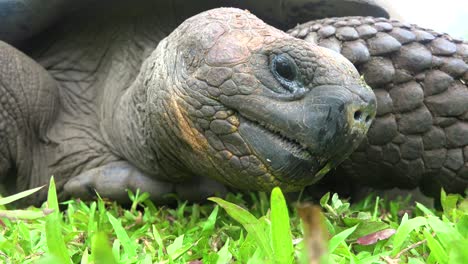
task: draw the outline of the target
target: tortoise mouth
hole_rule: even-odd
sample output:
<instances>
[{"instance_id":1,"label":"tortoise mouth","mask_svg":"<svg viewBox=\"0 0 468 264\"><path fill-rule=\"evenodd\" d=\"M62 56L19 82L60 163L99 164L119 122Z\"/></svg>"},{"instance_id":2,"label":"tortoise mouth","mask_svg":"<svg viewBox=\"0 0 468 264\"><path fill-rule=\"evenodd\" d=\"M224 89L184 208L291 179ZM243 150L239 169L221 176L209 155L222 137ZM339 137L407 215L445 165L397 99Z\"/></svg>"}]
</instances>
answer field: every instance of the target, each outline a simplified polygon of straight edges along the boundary
<instances>
[{"instance_id":1,"label":"tortoise mouth","mask_svg":"<svg viewBox=\"0 0 468 264\"><path fill-rule=\"evenodd\" d=\"M324 176L327 171L336 166L353 151L364 137L370 122L361 122L361 118L353 118L354 114L357 110L370 112L364 107L367 103L373 109L375 99L372 93L360 86L331 84L333 85L318 85L311 89L301 97L285 101L283 97L267 92L258 94L223 96L219 100L227 107L235 111L239 121L237 131L251 152L263 165L259 169L269 175L269 177L286 185L305 186L312 184ZM366 94L366 102L360 97L361 93Z\"/></svg>"},{"instance_id":2,"label":"tortoise mouth","mask_svg":"<svg viewBox=\"0 0 468 264\"><path fill-rule=\"evenodd\" d=\"M326 162L320 161L313 155L308 147L299 141L284 134L273 125L256 120L248 119L239 114L240 123L239 128L239 132L256 155L268 169L269 173L281 182L291 183L303 186L309 185L320 178L314 176L325 166Z\"/></svg>"},{"instance_id":3,"label":"tortoise mouth","mask_svg":"<svg viewBox=\"0 0 468 264\"><path fill-rule=\"evenodd\" d=\"M252 120L240 115L241 122L245 123L245 125L256 126L261 130L262 134L264 134L275 141L279 145L286 151L290 153L296 157L301 159L308 160L312 158L312 155L307 146L303 143L298 140L286 135L279 130L279 129L272 125L262 121Z\"/></svg>"}]
</instances>

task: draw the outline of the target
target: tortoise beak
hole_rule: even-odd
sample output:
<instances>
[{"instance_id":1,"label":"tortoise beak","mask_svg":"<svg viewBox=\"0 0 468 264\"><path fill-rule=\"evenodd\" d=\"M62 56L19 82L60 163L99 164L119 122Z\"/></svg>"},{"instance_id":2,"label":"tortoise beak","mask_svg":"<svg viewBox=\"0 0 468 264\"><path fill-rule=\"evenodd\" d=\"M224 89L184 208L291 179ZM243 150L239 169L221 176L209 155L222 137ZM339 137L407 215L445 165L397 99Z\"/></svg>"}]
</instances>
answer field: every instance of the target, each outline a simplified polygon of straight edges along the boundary
<instances>
[{"instance_id":1,"label":"tortoise beak","mask_svg":"<svg viewBox=\"0 0 468 264\"><path fill-rule=\"evenodd\" d=\"M270 169L279 180L305 186L318 180L329 169L336 166L355 150L366 134L375 115L376 109L376 101L375 96L371 90L362 86L345 87L334 85L322 85L312 88L302 99L291 101L273 100L269 97L269 104L260 104L255 102L264 102L268 99L252 95L248 98L243 98L242 107L237 108L241 116L239 128L239 132L257 155Z\"/></svg>"}]
</instances>

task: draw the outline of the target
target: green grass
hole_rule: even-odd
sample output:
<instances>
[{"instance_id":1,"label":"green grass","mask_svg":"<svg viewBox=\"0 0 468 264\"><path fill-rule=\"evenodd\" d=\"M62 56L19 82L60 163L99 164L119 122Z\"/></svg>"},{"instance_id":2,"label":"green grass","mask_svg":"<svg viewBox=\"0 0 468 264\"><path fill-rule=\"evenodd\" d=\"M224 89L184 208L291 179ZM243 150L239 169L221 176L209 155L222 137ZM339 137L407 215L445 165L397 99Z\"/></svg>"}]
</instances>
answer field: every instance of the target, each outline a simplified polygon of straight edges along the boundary
<instances>
[{"instance_id":1,"label":"green grass","mask_svg":"<svg viewBox=\"0 0 468 264\"><path fill-rule=\"evenodd\" d=\"M417 203L413 206L407 198L391 201L371 195L358 204L350 204L335 195L326 194L321 200L319 205L304 204L287 206L280 189L274 189L270 196L264 193L257 193L246 196L230 194L224 199L213 198L205 205L180 203L174 208L156 206L149 200L147 194L129 194L133 203L126 209L115 203L100 199L87 203L77 200L66 201L59 209L53 179L49 187L48 200L41 208L28 208L24 210L9 210L4 206L37 190L0 199L0 263L221 263L422 263L468 263L468 200L460 196L442 193L441 203L444 211L436 211Z\"/></svg>"}]
</instances>

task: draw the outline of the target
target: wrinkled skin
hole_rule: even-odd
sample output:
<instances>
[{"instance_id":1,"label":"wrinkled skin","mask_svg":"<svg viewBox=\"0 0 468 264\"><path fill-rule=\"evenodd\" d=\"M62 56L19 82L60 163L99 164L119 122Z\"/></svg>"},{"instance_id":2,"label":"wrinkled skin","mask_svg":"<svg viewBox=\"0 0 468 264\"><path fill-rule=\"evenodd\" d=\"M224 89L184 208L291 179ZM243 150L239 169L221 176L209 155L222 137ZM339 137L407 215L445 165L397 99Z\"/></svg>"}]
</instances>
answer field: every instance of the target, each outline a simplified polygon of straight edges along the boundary
<instances>
[{"instance_id":1,"label":"wrinkled skin","mask_svg":"<svg viewBox=\"0 0 468 264\"><path fill-rule=\"evenodd\" d=\"M134 76L121 70L137 64L138 60L122 52L129 44L114 39L112 48L107 48L110 60L101 60L95 71L86 76L80 76L79 64L62 67L50 57L50 53L59 54L74 44L66 36L41 52L37 60L48 69L56 81L40 66L10 46L2 44L2 60L12 59L18 65L2 69L29 85L28 89L48 93L54 104L41 101L44 97L32 98L30 93L16 94L15 83L4 84L7 93L40 103L40 107L31 111L45 115L43 122L26 115L24 123L27 127L38 123L38 128L31 132L19 126L20 118L12 119L20 136L44 138L37 145L35 141L21 147L9 143L3 146L5 160L0 169L11 173L18 169L17 187L21 190L47 182L48 176L53 174L59 183L61 196L92 198L96 190L103 196L122 201L126 199L125 189L139 189L150 192L153 200L165 202L165 194L176 192L183 198L197 200L224 189L220 183L239 189L268 190L278 185L286 191L298 190L315 182L349 155L363 139L375 114L376 106L374 94L363 82L352 64L340 55L298 39L265 24L253 15L237 9L215 9L190 18L179 26L150 53ZM29 68L38 72L37 76L46 80L40 88L30 83L37 83L13 69L17 67ZM80 58L92 58L99 50L99 36L91 50L81 50L86 56ZM142 60L154 43L145 39ZM122 75L107 74L117 69ZM2 104L3 109L10 110L11 105ZM19 109L28 103L21 104L12 104ZM8 133L4 139L11 139L13 133ZM37 177L27 177L33 170ZM21 163L28 160L33 166ZM33 135L22 134L25 130ZM128 83L129 87L118 86Z\"/></svg>"},{"instance_id":2,"label":"wrinkled skin","mask_svg":"<svg viewBox=\"0 0 468 264\"><path fill-rule=\"evenodd\" d=\"M35 38L27 39L34 30L44 30L44 20L24 19L24 13L20 11L21 30L7 25L16 25L14 12L4 13L13 20L1 20L0 38L21 43L15 46L33 58L37 64L5 43L0 46L0 105L2 116L0 127L0 182L4 182L11 192L47 183L49 174L55 174L62 198L72 195L84 198L94 196L94 187L104 196L122 200L126 198L125 188L140 188L153 194L152 198L158 200L166 193L175 192L185 198L195 200L224 189L220 184L199 175L238 180L247 190L257 177L241 177L226 173L246 164L246 154L239 160L238 137L251 146L252 153L261 157L257 161L272 171L273 179L287 178L293 188L320 177L295 177L283 170L297 172L320 164L318 159L300 160L308 153L300 151L308 144L315 146L304 149L315 155L328 146L348 147L344 144L323 141L323 146L314 145L315 138L299 133L287 132L288 142L302 141L300 145L270 144L278 141L264 131L248 124L259 123L279 136L286 130L300 131L295 125L304 112L296 113L302 101L310 101L307 96L303 99L281 100L277 97L268 97L269 104L256 103L265 99L264 88L280 94L297 91L298 85L283 86L269 68L262 73L256 70L260 64L244 68L261 83L255 90L262 93L240 98L247 85L237 85L235 81L241 67L201 65L199 70L183 76L190 83L208 89L207 94L190 93L179 84L184 82L176 70L165 69L168 74L159 76L160 80L177 77L177 100L164 102L176 102L186 123L170 114L157 133L142 125L148 121L144 85L150 66L142 64L155 49L160 40L170 34L186 17L219 4L215 1L198 1L191 7L187 1L142 1L131 4L127 1L80 3L88 8L79 12L61 13L63 19ZM367 184L385 188L397 186L405 188L421 186L427 194L438 194L441 186L451 192L463 192L468 185L468 137L467 114L468 50L466 42L426 29L383 18L345 17L313 21L299 26L289 32L293 36L341 53L353 63L376 93L378 104L377 117L365 139L354 154L324 179L326 184L349 187ZM270 24L285 30L298 23L324 16L373 15L379 17L388 15L376 6L369 7L366 0L293 1L259 1L232 2L267 20ZM237 96L222 93L221 85L209 85L221 79L236 84ZM195 163L203 157L212 157L216 151L216 173L205 173L211 162ZM213 151L205 156L197 155L192 146L206 146ZM181 134L184 125L192 125L201 134ZM206 41L208 34L197 34L209 26L187 31ZM302 56L287 51L299 67L304 64ZM205 98L214 96L220 105L201 105ZM261 185L267 176L259 168L257 184ZM326 190L323 185L314 184L313 192ZM313 74L314 78L328 76L333 72L324 70L322 75ZM162 103L157 109L173 109L171 104ZM47 2L54 10L61 1ZM205 137L207 145L190 145L194 142L202 142ZM340 157L335 157L329 165L339 164ZM263 53L248 49L256 58ZM277 113L273 122L267 123L272 117L269 111ZM314 58L322 58L315 52L307 53ZM278 151L278 145L284 145L286 151ZM63 186L70 179L68 190L64 191ZM259 120L253 117L252 112L265 119ZM300 79L306 89L312 86ZM170 43L180 52L184 48ZM276 122L288 118L295 122ZM157 138L166 142L156 146ZM311 93L321 91L314 85ZM274 152L275 163L268 154ZM223 47L231 48L233 40ZM175 84L166 81L165 88ZM327 70L319 62L314 65ZM272 61L269 55L261 59ZM337 118L335 124L345 124ZM313 129L325 127L316 124ZM178 116L177 111L167 111Z\"/></svg>"}]
</instances>

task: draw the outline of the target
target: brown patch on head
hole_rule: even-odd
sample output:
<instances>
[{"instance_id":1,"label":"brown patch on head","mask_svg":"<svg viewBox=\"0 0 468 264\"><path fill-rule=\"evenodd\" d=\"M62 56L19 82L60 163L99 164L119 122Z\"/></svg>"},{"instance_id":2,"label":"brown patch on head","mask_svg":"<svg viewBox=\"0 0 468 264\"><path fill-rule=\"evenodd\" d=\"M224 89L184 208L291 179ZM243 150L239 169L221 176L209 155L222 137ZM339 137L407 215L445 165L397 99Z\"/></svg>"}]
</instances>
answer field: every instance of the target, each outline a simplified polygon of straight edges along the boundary
<instances>
[{"instance_id":1,"label":"brown patch on head","mask_svg":"<svg viewBox=\"0 0 468 264\"><path fill-rule=\"evenodd\" d=\"M205 24L200 33L200 43L203 48L204 49L208 49L212 47L220 37L222 35L226 32L225 26L220 22L214 21L215 22L210 21L210 22Z\"/></svg>"},{"instance_id":2,"label":"brown patch on head","mask_svg":"<svg viewBox=\"0 0 468 264\"><path fill-rule=\"evenodd\" d=\"M238 64L244 62L249 58L250 54L247 44L251 37L249 33L240 30L236 30L228 33L222 36L210 50L207 55L206 61L209 65L216 66L221 66Z\"/></svg>"},{"instance_id":3,"label":"brown patch on head","mask_svg":"<svg viewBox=\"0 0 468 264\"><path fill-rule=\"evenodd\" d=\"M187 119L187 115L186 110L177 103L177 99L175 96L171 96L170 100L169 105L173 111L175 119L177 122L176 124L181 136L185 142L189 144L194 152L205 156L207 152L208 147L208 143L206 139Z\"/></svg>"},{"instance_id":4,"label":"brown patch on head","mask_svg":"<svg viewBox=\"0 0 468 264\"><path fill-rule=\"evenodd\" d=\"M206 63L212 66L224 66L235 65L247 61L252 53L266 45L278 39L285 38L290 38L290 36L279 30L269 26L253 15L246 11L235 9L225 9L221 8L213 10L207 12L209 21L216 25L215 35L216 43L211 47L206 56ZM207 34L214 34L208 29L202 29L201 32L207 32ZM219 34L221 27L225 30L223 34ZM203 39L208 37L200 36ZM207 24L207 27L212 27Z\"/></svg>"},{"instance_id":5,"label":"brown patch on head","mask_svg":"<svg viewBox=\"0 0 468 264\"><path fill-rule=\"evenodd\" d=\"M263 36L257 35L259 36L254 36L249 42L247 45L250 50L253 51L260 49L261 47L265 45L265 37Z\"/></svg>"}]
</instances>

